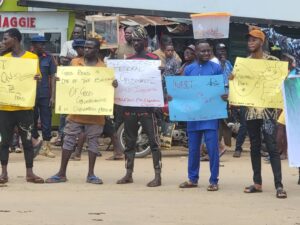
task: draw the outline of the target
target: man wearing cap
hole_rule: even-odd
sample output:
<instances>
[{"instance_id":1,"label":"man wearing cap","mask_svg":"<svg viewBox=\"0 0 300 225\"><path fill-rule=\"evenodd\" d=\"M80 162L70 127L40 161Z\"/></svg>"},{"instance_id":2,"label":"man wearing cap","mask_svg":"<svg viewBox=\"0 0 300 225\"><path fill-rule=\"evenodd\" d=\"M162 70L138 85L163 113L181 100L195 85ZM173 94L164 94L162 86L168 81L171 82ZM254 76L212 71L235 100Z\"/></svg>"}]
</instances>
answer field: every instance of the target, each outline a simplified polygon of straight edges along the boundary
<instances>
[{"instance_id":1,"label":"man wearing cap","mask_svg":"<svg viewBox=\"0 0 300 225\"><path fill-rule=\"evenodd\" d=\"M182 75L184 71L185 67L186 67L194 62L196 58L195 51L195 47L192 43L191 45L187 46L184 52L184 59L185 63L182 65L178 71L178 75Z\"/></svg>"},{"instance_id":2,"label":"man wearing cap","mask_svg":"<svg viewBox=\"0 0 300 225\"><path fill-rule=\"evenodd\" d=\"M270 156L270 160L273 172L277 198L286 198L287 194L283 188L280 155L276 145L276 122L278 115L278 109L264 108L246 107L246 120L250 141L251 156L251 160L253 172L253 180L254 184L249 186L245 188L244 192L249 193L262 192L261 160L261 145L262 141L261 138L263 133L267 148ZM274 60L278 60L277 58L269 55L263 52L263 46L265 39L265 34L260 30L251 30L247 36L248 38L248 49L250 52L249 58L254 59Z\"/></svg>"},{"instance_id":3,"label":"man wearing cap","mask_svg":"<svg viewBox=\"0 0 300 225\"><path fill-rule=\"evenodd\" d=\"M83 39L74 39L72 46L75 51L77 52L77 56L71 60L71 65L77 65L81 63L84 59L84 50L85 40ZM82 150L86 137L86 136L83 131L78 137L78 138L75 150L72 154L71 159L74 160L78 161L81 160L81 156Z\"/></svg>"},{"instance_id":4,"label":"man wearing cap","mask_svg":"<svg viewBox=\"0 0 300 225\"><path fill-rule=\"evenodd\" d=\"M138 122L140 122L144 131L147 135L152 153L153 163L155 174L155 178L146 185L149 187L156 187L161 185L161 155L159 143L157 121L154 111L154 108L146 107L124 107L125 138L126 147L124 152L125 156L126 175L124 177L117 181L117 184L122 184L133 183L132 172L133 174L136 145L138 130ZM148 39L147 31L142 27L136 27L133 33L133 45L136 53L132 56L127 59L136 60L159 60L158 56L151 53L147 53L145 50L147 43L147 37Z\"/></svg>"},{"instance_id":5,"label":"man wearing cap","mask_svg":"<svg viewBox=\"0 0 300 225\"><path fill-rule=\"evenodd\" d=\"M75 39L79 39L83 37L83 32L81 27L77 26L76 26L73 31L72 35L72 39L64 43L61 49L60 58L60 65L64 66L68 66L70 64L71 60L77 57L77 53L73 46L72 46ZM63 137L63 131L65 126L66 120L66 115L62 114L60 116L60 123L58 132L58 136L55 141L55 145L57 146L61 146L62 145Z\"/></svg>"},{"instance_id":6,"label":"man wearing cap","mask_svg":"<svg viewBox=\"0 0 300 225\"><path fill-rule=\"evenodd\" d=\"M218 43L215 47L216 52L216 56L218 59L222 68L224 75L225 86L228 87L228 79L231 74L233 67L230 61L228 60L227 59L227 48L225 44L223 43Z\"/></svg>"},{"instance_id":7,"label":"man wearing cap","mask_svg":"<svg viewBox=\"0 0 300 225\"><path fill-rule=\"evenodd\" d=\"M218 58L223 71L224 76L225 86L228 92L229 85L229 83L228 79L232 73L233 67L231 63L227 58L227 48L225 44L223 43L218 43L215 47L216 53L216 57ZM246 123L245 118L245 108L241 106L242 107L234 108L235 112L236 111L238 110L240 125L236 139L236 146L235 151L233 155L233 157L237 157L237 158L241 156L242 146L246 137L247 131ZM222 122L221 121L222 125L219 127L222 127L222 133L224 136L225 144L227 145L231 143L231 133L228 131L229 127ZM225 151L225 147L221 142L220 144L220 154L221 154ZM229 133L230 135L225 135ZM227 142L228 144L225 143Z\"/></svg>"},{"instance_id":8,"label":"man wearing cap","mask_svg":"<svg viewBox=\"0 0 300 225\"><path fill-rule=\"evenodd\" d=\"M79 59L84 57L84 50L85 40L83 39L74 39L72 45L73 49L76 51L77 55L76 57L71 60L73 60L78 61L76 60L81 60Z\"/></svg>"},{"instance_id":9,"label":"man wearing cap","mask_svg":"<svg viewBox=\"0 0 300 225\"><path fill-rule=\"evenodd\" d=\"M215 54L219 62L223 72L224 80L224 84L226 91L227 93L228 91L229 86L228 82L228 79L231 74L233 67L231 63L227 58L227 48L225 44L223 43L219 43L215 45ZM225 146L231 146L231 137L232 135L231 128L227 125L226 120L220 120L219 131L219 150L220 158L227 151ZM224 144L222 140L222 138L224 140Z\"/></svg>"},{"instance_id":10,"label":"man wearing cap","mask_svg":"<svg viewBox=\"0 0 300 225\"><path fill-rule=\"evenodd\" d=\"M43 145L41 150L39 154L50 158L54 158L55 156L50 147L51 133L52 109L54 105L55 99L55 82L56 64L53 58L50 54L45 51L45 47L46 39L42 36L33 36L31 40L33 52L38 55L39 59L39 63L40 69L42 76L41 82L38 83L37 89L36 104L34 110L34 126L32 132L32 138L36 140L39 138L38 127L38 121L40 117L42 131Z\"/></svg>"}]
</instances>

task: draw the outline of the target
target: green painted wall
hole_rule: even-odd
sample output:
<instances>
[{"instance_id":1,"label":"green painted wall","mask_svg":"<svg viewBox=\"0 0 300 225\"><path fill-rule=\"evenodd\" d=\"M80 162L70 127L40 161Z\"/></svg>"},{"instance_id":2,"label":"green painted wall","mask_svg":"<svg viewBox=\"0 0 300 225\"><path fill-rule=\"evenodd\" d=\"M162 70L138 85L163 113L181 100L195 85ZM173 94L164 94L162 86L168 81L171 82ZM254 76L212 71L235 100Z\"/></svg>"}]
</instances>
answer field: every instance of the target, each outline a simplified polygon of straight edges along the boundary
<instances>
[{"instance_id":1,"label":"green painted wall","mask_svg":"<svg viewBox=\"0 0 300 225\"><path fill-rule=\"evenodd\" d=\"M0 11L4 11L8 12L10 11L19 12L26 11L29 9L26 7L21 7L17 5L18 0L4 0L4 2L0 8Z\"/></svg>"},{"instance_id":2,"label":"green painted wall","mask_svg":"<svg viewBox=\"0 0 300 225\"><path fill-rule=\"evenodd\" d=\"M68 39L70 39L74 28L75 26L75 12L69 12L69 20L68 31L67 36L68 34Z\"/></svg>"}]
</instances>

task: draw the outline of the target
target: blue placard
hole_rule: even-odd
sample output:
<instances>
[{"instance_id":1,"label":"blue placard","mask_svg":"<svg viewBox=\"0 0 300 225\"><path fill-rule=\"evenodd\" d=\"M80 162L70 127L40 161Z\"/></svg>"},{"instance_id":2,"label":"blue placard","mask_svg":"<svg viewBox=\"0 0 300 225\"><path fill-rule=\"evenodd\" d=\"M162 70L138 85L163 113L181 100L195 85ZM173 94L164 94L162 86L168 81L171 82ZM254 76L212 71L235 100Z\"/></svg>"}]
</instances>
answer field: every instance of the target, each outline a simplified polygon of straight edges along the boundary
<instances>
[{"instance_id":1,"label":"blue placard","mask_svg":"<svg viewBox=\"0 0 300 225\"><path fill-rule=\"evenodd\" d=\"M169 103L170 119L173 121L199 121L216 119L227 118L227 103L221 99L221 95L225 94L224 81L223 75L216 75L204 76L169 76L165 77L168 95L169 95L173 98Z\"/></svg>"}]
</instances>

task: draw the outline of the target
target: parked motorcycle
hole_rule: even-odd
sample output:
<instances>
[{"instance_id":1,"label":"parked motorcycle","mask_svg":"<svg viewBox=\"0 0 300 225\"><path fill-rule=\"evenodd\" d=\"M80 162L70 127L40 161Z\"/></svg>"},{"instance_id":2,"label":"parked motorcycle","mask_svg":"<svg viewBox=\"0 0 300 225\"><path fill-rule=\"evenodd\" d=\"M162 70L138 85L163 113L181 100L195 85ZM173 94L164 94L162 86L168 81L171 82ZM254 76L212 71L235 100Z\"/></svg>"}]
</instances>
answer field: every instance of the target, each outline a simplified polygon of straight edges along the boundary
<instances>
[{"instance_id":1,"label":"parked motorcycle","mask_svg":"<svg viewBox=\"0 0 300 225\"><path fill-rule=\"evenodd\" d=\"M171 123L169 120L168 111L167 105L161 109L157 109L155 113L157 117L158 121L159 134L162 142L161 149L168 148L167 145L171 146L180 146L187 147L187 143L188 139L186 131L186 123L184 122ZM137 143L136 146L136 158L142 158L150 154L151 150L149 145L147 136L142 127L140 123L139 123ZM125 140L124 127L124 123L122 123L117 132L117 139L124 152L125 148ZM165 143L164 139L168 139L169 143Z\"/></svg>"}]
</instances>

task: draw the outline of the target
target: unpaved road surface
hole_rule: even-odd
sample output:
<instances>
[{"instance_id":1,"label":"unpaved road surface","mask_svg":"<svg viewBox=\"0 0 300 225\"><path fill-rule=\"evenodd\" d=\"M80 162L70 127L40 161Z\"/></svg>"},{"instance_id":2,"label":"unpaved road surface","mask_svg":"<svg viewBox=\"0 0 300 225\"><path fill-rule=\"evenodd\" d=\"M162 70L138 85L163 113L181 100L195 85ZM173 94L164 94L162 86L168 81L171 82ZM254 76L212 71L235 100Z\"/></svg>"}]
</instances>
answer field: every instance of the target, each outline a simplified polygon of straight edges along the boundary
<instances>
[{"instance_id":1,"label":"unpaved road surface","mask_svg":"<svg viewBox=\"0 0 300 225\"><path fill-rule=\"evenodd\" d=\"M163 162L163 186L156 188L149 188L144 185L153 178L152 158L137 159L134 176L134 183L127 185L118 185L114 183L124 174L124 161L109 161L105 160L112 152L105 152L97 161L95 173L103 179L104 184L99 186L85 183L87 168L87 156L85 152L81 161L70 161L68 171L68 182L57 184L34 184L26 183L24 175L25 170L23 155L14 153L10 155L9 174L10 180L6 187L0 187L0 225L7 225L220 225L255 225L300 225L300 185L297 185L298 175L298 169L288 167L287 161L283 161L283 175L285 188L288 192L288 198L284 200L276 199L270 165L263 162L263 193L253 194L243 194L243 188L251 183L252 179L249 152L244 153L240 159L232 158L232 152L227 152L222 159L220 170L220 191L211 193L206 191L209 174L208 162L201 162L200 183L199 188L181 190L177 188L179 184L187 179L187 160L185 152L180 152L176 155L169 152L164 153ZM60 161L59 150L55 150L58 157L51 159L38 156L35 162L35 170L37 174L46 178L54 174L58 169Z\"/></svg>"}]
</instances>

